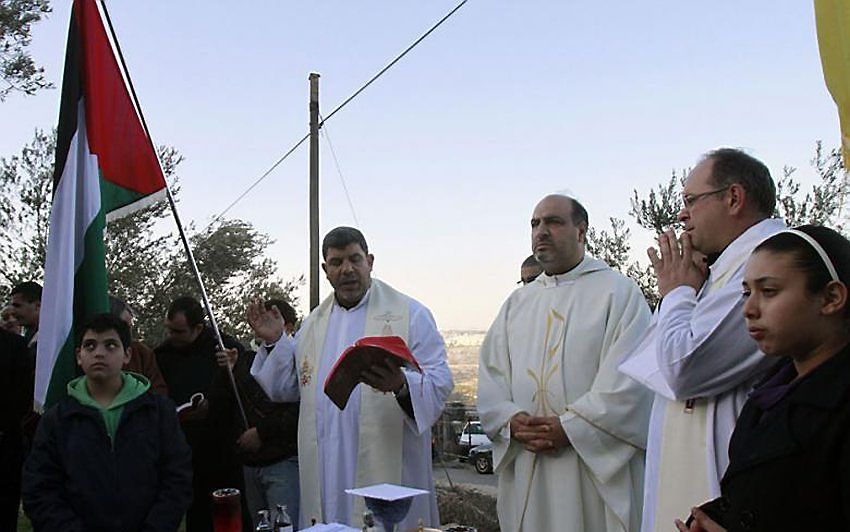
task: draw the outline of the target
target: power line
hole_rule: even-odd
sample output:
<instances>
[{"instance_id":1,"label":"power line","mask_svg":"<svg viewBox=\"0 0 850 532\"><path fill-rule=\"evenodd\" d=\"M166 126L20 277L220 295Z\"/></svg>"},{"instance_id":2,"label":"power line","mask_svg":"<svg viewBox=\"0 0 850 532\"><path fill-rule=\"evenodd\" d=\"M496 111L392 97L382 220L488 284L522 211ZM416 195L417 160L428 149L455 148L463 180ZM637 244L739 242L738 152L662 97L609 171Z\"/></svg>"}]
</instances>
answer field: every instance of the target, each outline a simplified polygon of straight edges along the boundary
<instances>
[{"instance_id":1,"label":"power line","mask_svg":"<svg viewBox=\"0 0 850 532\"><path fill-rule=\"evenodd\" d=\"M263 174L256 180L242 193L234 200L218 215L207 225L207 229L223 218L226 213L242 199L248 194L275 169L301 145L309 138L309 133L302 138L280 158Z\"/></svg>"},{"instance_id":2,"label":"power line","mask_svg":"<svg viewBox=\"0 0 850 532\"><path fill-rule=\"evenodd\" d=\"M459 4L443 17L421 36L396 57L361 87L339 105L319 123L319 128L339 111L365 90L369 86L412 50L463 6L469 0L462 0ZM290 155L309 138L309 133L302 138L244 191L210 222L207 227L211 226L219 220L261 182Z\"/></svg>"},{"instance_id":3,"label":"power line","mask_svg":"<svg viewBox=\"0 0 850 532\"><path fill-rule=\"evenodd\" d=\"M463 0L453 9L435 24L426 32L387 65L365 84L347 99L338 106L324 119L320 125L331 118L335 114L367 88L371 84L380 77L422 41L426 38L465 4L469 0Z\"/></svg>"},{"instance_id":4,"label":"power line","mask_svg":"<svg viewBox=\"0 0 850 532\"><path fill-rule=\"evenodd\" d=\"M350 194L344 178L330 137L329 131L326 127L321 130L321 132L327 142L339 177L355 223L358 228L364 229L358 219Z\"/></svg>"}]
</instances>

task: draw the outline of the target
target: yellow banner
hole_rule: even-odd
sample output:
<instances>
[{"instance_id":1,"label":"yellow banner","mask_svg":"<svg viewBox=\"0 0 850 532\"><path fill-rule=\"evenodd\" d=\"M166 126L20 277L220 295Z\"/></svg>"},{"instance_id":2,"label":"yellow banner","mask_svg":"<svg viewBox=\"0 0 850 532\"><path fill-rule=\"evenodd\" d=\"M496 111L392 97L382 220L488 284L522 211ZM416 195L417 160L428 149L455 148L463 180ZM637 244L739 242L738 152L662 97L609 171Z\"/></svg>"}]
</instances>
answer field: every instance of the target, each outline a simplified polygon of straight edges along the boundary
<instances>
[{"instance_id":1,"label":"yellow banner","mask_svg":"<svg viewBox=\"0 0 850 532\"><path fill-rule=\"evenodd\" d=\"M850 0L814 0L818 41L824 76L826 85L838 108L842 142L842 154L845 161L850 161Z\"/></svg>"}]
</instances>

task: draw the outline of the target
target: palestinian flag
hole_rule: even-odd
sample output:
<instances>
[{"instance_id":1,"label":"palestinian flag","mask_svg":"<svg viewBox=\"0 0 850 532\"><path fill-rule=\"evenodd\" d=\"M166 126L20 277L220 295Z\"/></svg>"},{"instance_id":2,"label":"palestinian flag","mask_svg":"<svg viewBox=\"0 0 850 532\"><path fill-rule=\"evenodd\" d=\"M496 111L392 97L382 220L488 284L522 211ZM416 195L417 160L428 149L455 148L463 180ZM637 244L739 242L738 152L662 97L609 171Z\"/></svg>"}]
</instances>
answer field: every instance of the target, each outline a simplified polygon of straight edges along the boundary
<instances>
[{"instance_id":1,"label":"palestinian flag","mask_svg":"<svg viewBox=\"0 0 850 532\"><path fill-rule=\"evenodd\" d=\"M166 184L151 141L146 133L129 92L95 0L74 0L69 32L60 109L54 177L53 200L49 223L44 284L40 314L34 403L38 409L48 408L66 394L66 383L76 375L74 326L91 314L108 311L107 280L103 237L106 220L130 213L162 197Z\"/></svg>"}]
</instances>

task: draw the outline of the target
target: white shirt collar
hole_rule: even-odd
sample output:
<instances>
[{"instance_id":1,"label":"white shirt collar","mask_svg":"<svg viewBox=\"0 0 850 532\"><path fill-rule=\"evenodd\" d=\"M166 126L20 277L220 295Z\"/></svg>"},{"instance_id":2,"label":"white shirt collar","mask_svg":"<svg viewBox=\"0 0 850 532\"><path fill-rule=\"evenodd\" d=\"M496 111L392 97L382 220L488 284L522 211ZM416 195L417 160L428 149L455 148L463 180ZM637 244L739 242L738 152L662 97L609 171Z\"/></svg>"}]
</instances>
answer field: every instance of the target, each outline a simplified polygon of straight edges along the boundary
<instances>
[{"instance_id":1,"label":"white shirt collar","mask_svg":"<svg viewBox=\"0 0 850 532\"><path fill-rule=\"evenodd\" d=\"M725 248L716 261L710 266L711 274L715 277L724 275L729 269L737 267L740 263L740 257L745 254L745 258L759 244L774 234L786 228L785 223L779 219L771 218L763 220L747 229Z\"/></svg>"},{"instance_id":2,"label":"white shirt collar","mask_svg":"<svg viewBox=\"0 0 850 532\"><path fill-rule=\"evenodd\" d=\"M572 282L581 274L592 259L586 254L585 254L580 262L573 268L561 274L549 275L545 272L541 273L535 281L536 283L538 281L542 283L544 287L554 287L563 285Z\"/></svg>"},{"instance_id":3,"label":"white shirt collar","mask_svg":"<svg viewBox=\"0 0 850 532\"><path fill-rule=\"evenodd\" d=\"M370 286L364 295L358 303L354 306L348 309L340 306L334 294L333 303L333 307L332 312L354 312L364 307L368 301L371 291L372 286L370 280Z\"/></svg>"}]
</instances>

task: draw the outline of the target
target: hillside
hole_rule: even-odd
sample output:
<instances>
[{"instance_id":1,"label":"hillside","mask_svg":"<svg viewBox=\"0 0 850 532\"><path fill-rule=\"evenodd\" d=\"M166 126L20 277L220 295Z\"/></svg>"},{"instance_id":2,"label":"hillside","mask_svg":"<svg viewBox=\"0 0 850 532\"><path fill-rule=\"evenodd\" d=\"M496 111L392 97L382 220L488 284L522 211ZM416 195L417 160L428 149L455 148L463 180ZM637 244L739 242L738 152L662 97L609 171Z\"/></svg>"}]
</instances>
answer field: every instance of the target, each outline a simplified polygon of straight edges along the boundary
<instances>
[{"instance_id":1,"label":"hillside","mask_svg":"<svg viewBox=\"0 0 850 532\"><path fill-rule=\"evenodd\" d=\"M449 330L440 332L445 340L449 365L453 375L455 386L450 400L460 401L469 405L474 405L476 396L479 349L483 341L486 331L472 330Z\"/></svg>"}]
</instances>

